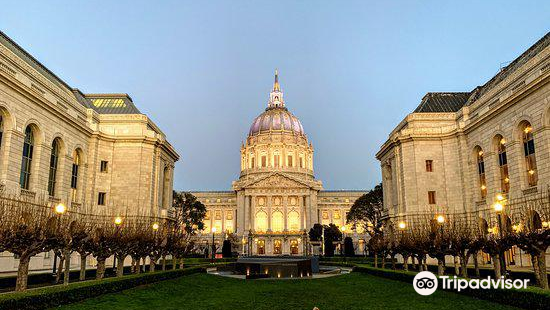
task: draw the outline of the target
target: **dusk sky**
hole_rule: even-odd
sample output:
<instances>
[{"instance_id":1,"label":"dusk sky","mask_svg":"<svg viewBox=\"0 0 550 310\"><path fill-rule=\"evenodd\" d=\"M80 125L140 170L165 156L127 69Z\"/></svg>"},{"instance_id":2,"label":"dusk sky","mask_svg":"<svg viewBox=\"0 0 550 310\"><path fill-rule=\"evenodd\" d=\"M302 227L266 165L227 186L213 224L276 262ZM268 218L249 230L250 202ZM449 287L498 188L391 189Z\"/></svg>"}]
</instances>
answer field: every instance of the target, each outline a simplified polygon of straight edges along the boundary
<instances>
[{"instance_id":1,"label":"dusk sky","mask_svg":"<svg viewBox=\"0 0 550 310\"><path fill-rule=\"evenodd\" d=\"M176 167L174 188L178 190L228 190L239 174L239 150L252 122L266 107L275 68L279 69L286 106L300 119L315 150L315 173L327 189L370 189L382 179L375 154L397 124L418 105L423 95L431 91L469 91L485 82L550 30L550 1L377 1L116 1L11 1L0 5L0 29L70 85L87 93L118 92L130 94L138 108L152 119L164 132L181 157Z\"/></svg>"}]
</instances>

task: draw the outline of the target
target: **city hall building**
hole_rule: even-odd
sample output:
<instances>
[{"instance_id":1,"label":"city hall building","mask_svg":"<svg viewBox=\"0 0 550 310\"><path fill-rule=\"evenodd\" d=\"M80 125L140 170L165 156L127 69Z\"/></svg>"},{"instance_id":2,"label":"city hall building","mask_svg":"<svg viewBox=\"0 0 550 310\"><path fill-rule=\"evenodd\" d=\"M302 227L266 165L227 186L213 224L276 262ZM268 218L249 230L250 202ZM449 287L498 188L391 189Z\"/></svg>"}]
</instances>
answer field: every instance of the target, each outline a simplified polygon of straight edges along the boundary
<instances>
[{"instance_id":1,"label":"city hall building","mask_svg":"<svg viewBox=\"0 0 550 310\"><path fill-rule=\"evenodd\" d=\"M550 184L550 32L499 72L485 84L467 92L441 92L427 93L414 111L410 114L392 131L376 156L381 165L384 193L384 205L388 218L405 218L410 215L433 212L478 212L481 219L488 219L496 196L501 194L510 201L537 196L547 191ZM509 257L507 261L513 261L514 257Z\"/></svg>"},{"instance_id":2,"label":"city hall building","mask_svg":"<svg viewBox=\"0 0 550 310\"><path fill-rule=\"evenodd\" d=\"M237 236L240 246L239 252L246 255L302 255L311 251L307 233L315 223L327 224L332 223L342 228L346 223L346 214L356 199L365 193L364 191L329 191L323 190L322 182L315 179L313 166L314 150L299 119L286 108L277 73L266 110L253 120L246 140L241 145L240 178L232 183L232 191L198 192L193 193L207 208L207 214L204 221L205 227L202 234L202 242L204 246L214 239L215 244L219 244L229 232ZM356 252L364 253L365 236L362 232L352 231L350 227L346 234L354 239Z\"/></svg>"},{"instance_id":3,"label":"city hall building","mask_svg":"<svg viewBox=\"0 0 550 310\"><path fill-rule=\"evenodd\" d=\"M54 203L64 203L70 211L100 214L112 214L117 211L122 214L167 217L171 206L174 164L178 159L178 155L158 126L154 124L148 116L141 113L127 94L87 94L71 87L39 62L5 34L0 31L0 190L3 194L32 201L46 199ZM31 258L30 270L45 270L51 268L54 256L50 253L43 253ZM0 255L0 272L17 270L17 264L12 253L5 252ZM73 266L79 266L79 259L76 255ZM95 264L94 259L90 257L89 265Z\"/></svg>"}]
</instances>

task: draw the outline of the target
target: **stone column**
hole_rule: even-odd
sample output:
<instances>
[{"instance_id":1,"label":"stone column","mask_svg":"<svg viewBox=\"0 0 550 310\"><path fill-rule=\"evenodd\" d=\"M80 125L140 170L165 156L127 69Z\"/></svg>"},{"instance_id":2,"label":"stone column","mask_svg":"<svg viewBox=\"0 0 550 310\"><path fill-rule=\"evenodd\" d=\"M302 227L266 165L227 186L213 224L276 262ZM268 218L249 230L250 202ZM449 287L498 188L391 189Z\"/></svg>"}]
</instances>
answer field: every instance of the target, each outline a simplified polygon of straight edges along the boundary
<instances>
[{"instance_id":1,"label":"stone column","mask_svg":"<svg viewBox=\"0 0 550 310\"><path fill-rule=\"evenodd\" d=\"M272 197L273 196L269 195L267 196L266 197L266 205L268 217L268 232L271 232L272 230Z\"/></svg>"},{"instance_id":2,"label":"stone column","mask_svg":"<svg viewBox=\"0 0 550 310\"><path fill-rule=\"evenodd\" d=\"M248 232L250 228L250 220L249 222L250 214L250 203L249 196L243 193L243 207L242 222L244 223L243 228L243 233L246 232Z\"/></svg>"},{"instance_id":3,"label":"stone column","mask_svg":"<svg viewBox=\"0 0 550 310\"><path fill-rule=\"evenodd\" d=\"M285 215L284 222L284 228L285 232L288 231L287 215L288 211L288 195L287 197L286 195L282 197L282 207L284 211L284 217Z\"/></svg>"},{"instance_id":4,"label":"stone column","mask_svg":"<svg viewBox=\"0 0 550 310\"><path fill-rule=\"evenodd\" d=\"M248 225L251 227L249 228L254 230L255 226L254 223L255 219L256 205L256 196L254 195L250 195L252 196L249 196L250 201L249 204L249 220L250 224Z\"/></svg>"}]
</instances>

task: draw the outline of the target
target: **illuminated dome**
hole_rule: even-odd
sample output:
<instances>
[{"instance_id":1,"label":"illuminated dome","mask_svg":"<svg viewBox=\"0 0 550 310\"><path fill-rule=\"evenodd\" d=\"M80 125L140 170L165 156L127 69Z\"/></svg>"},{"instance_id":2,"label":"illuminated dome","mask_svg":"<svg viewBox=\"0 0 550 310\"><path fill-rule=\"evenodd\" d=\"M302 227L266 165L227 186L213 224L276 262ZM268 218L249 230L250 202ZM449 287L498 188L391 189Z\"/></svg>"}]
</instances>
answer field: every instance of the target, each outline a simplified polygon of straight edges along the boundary
<instances>
[{"instance_id":1,"label":"illuminated dome","mask_svg":"<svg viewBox=\"0 0 550 310\"><path fill-rule=\"evenodd\" d=\"M274 132L286 132L298 135L305 135L302 125L298 118L291 113L284 107L274 107L268 109L257 117L256 117L251 126L249 132L249 136L258 135L258 134Z\"/></svg>"},{"instance_id":2,"label":"illuminated dome","mask_svg":"<svg viewBox=\"0 0 550 310\"><path fill-rule=\"evenodd\" d=\"M251 126L249 132L249 137L265 133L275 133L279 132L284 133L290 133L295 135L304 136L305 135L302 125L296 116L289 112L284 103L283 96L278 79L278 72L276 71L275 76L275 80L273 88L271 92L268 107L263 113L256 117Z\"/></svg>"}]
</instances>

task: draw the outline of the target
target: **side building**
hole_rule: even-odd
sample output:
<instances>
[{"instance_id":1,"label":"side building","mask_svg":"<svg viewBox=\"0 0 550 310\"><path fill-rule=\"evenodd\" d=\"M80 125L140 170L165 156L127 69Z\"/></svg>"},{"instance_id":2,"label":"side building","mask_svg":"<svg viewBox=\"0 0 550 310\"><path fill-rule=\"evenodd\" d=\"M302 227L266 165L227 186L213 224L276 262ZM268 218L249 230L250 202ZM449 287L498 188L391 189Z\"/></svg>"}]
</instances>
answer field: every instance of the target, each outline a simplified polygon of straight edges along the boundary
<instances>
[{"instance_id":1,"label":"side building","mask_svg":"<svg viewBox=\"0 0 550 310\"><path fill-rule=\"evenodd\" d=\"M313 147L306 135L299 119L286 108L278 78L276 72L274 85L270 95L267 108L252 123L246 140L241 146L241 169L239 179L233 182L231 191L205 192L192 192L207 208L204 230L201 237L204 248L213 240L220 246L225 234L231 233L236 236L240 246L239 253L246 255L302 255L310 252L312 248L308 242L308 232L315 223L329 224L334 223L340 227L346 224L345 218L350 206L366 191L324 191L321 181L315 179L313 169ZM349 230L346 235L353 237L357 253L364 253L365 233Z\"/></svg>"},{"instance_id":2,"label":"side building","mask_svg":"<svg viewBox=\"0 0 550 310\"><path fill-rule=\"evenodd\" d=\"M481 222L490 223L495 214L491 207L500 194L512 205L515 201L534 199L548 194L550 177L550 32L485 83L468 92L442 92L426 94L414 112L410 114L392 131L376 156L381 163L384 191L384 207L388 218L405 218L418 214L440 212L476 214ZM518 250L513 248L506 261L513 262Z\"/></svg>"},{"instance_id":3,"label":"side building","mask_svg":"<svg viewBox=\"0 0 550 310\"><path fill-rule=\"evenodd\" d=\"M70 86L44 66L6 35L0 31L0 187L2 194L31 200L49 200L53 203L64 203L69 210L88 213L109 214L116 212L123 214L165 217L170 214L174 165L179 157L162 132L148 117L139 111L128 94L86 94ZM32 258L30 267L32 271L49 269L53 262L51 253L45 253ZM17 266L11 253L4 252L0 256L0 272L13 271ZM74 257L74 265L79 266L79 257ZM96 263L90 258L90 264Z\"/></svg>"}]
</instances>

